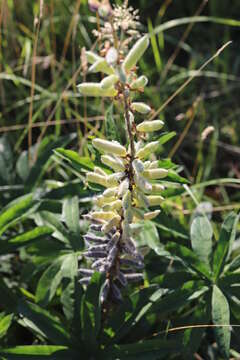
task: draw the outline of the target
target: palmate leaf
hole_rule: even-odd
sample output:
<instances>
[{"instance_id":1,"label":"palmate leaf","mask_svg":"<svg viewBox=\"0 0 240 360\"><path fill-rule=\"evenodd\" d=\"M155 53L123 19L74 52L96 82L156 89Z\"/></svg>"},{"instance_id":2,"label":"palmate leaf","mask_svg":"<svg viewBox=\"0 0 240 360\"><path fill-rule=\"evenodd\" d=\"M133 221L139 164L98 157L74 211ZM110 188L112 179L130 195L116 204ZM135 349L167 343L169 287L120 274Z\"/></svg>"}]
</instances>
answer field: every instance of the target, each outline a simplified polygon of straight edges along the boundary
<instances>
[{"instance_id":1,"label":"palmate leaf","mask_svg":"<svg viewBox=\"0 0 240 360\"><path fill-rule=\"evenodd\" d=\"M239 220L239 216L232 212L227 216L222 225L219 239L214 253L213 260L213 269L215 281L218 279L223 269L233 242L235 238L236 232L236 227Z\"/></svg>"},{"instance_id":2,"label":"palmate leaf","mask_svg":"<svg viewBox=\"0 0 240 360\"><path fill-rule=\"evenodd\" d=\"M77 274L77 256L73 253L74 254L65 255L58 258L47 268L39 280L36 292L36 301L43 306L45 306L51 301L55 294L57 289L61 282L63 278L70 279L68 280L73 281Z\"/></svg>"},{"instance_id":3,"label":"palmate leaf","mask_svg":"<svg viewBox=\"0 0 240 360\"><path fill-rule=\"evenodd\" d=\"M69 198L66 199L63 204L63 215L65 222L67 225L70 231L77 237L79 237L80 233L79 216L79 207L78 198L76 195L75 197Z\"/></svg>"},{"instance_id":4,"label":"palmate leaf","mask_svg":"<svg viewBox=\"0 0 240 360\"><path fill-rule=\"evenodd\" d=\"M205 263L209 268L209 263L210 257L212 250L212 240L213 232L212 227L207 217L205 216L196 216L193 220L191 227L190 233L191 235L191 242L194 253L198 256L201 261Z\"/></svg>"},{"instance_id":5,"label":"palmate leaf","mask_svg":"<svg viewBox=\"0 0 240 360\"><path fill-rule=\"evenodd\" d=\"M225 325L230 325L230 313L228 301L220 289L214 284L212 294L212 320L214 325L218 325L214 329L218 346L220 351L225 359L229 359L230 340L231 336L230 331L230 326ZM224 324L225 326L220 326Z\"/></svg>"}]
</instances>

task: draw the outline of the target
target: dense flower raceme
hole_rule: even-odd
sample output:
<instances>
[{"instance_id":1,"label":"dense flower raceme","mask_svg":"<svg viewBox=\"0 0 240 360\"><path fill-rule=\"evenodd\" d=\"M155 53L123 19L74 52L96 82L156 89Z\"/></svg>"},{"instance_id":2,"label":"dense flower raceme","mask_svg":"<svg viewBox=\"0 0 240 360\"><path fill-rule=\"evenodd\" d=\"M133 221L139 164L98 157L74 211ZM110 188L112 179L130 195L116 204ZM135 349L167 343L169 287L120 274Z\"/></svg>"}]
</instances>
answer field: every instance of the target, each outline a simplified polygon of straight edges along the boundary
<instances>
[{"instance_id":1,"label":"dense flower raceme","mask_svg":"<svg viewBox=\"0 0 240 360\"><path fill-rule=\"evenodd\" d=\"M143 280L142 270L144 266L143 256L137 248L135 239L137 222L152 219L158 215L160 211L152 208L160 206L163 200L161 193L164 188L160 180L168 176L168 170L158 167L158 160L150 161L159 146L158 141L146 142L146 134L162 129L164 123L160 120L145 120L137 125L135 123L135 113L146 115L152 110L147 104L140 102L132 102L132 95L136 91L142 91L147 84L147 78L144 76L136 77L136 65L148 46L149 40L147 36L143 36L135 44L124 59L119 60L118 52L116 48L111 47L104 58L99 56L92 52L86 52L88 61L91 65L89 72L101 72L107 75L100 83L83 83L77 86L81 94L86 96L115 98L124 104L126 125L126 129L129 139L128 149L116 141L111 141L95 138L92 145L101 153L101 162L113 172L109 175L101 167L95 167L93 172L88 172L86 176L87 182L100 185L105 188L104 192L94 200L94 209L84 217L91 222L88 232L84 237L87 248L84 254L91 264L90 269L80 268L79 271L82 276L80 282L87 285L94 271L105 272L106 278L102 293L102 303L108 298L112 300L121 300L122 296L120 289L129 283Z\"/></svg>"}]
</instances>

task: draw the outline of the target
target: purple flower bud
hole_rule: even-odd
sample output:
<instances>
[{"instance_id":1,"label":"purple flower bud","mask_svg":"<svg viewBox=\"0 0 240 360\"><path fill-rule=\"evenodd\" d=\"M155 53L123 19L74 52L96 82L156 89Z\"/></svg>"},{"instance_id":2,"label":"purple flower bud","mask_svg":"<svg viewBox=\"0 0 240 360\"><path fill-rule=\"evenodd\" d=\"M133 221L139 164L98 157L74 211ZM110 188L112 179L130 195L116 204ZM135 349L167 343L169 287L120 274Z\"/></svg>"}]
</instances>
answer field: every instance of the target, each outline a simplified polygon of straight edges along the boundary
<instances>
[{"instance_id":1,"label":"purple flower bud","mask_svg":"<svg viewBox=\"0 0 240 360\"><path fill-rule=\"evenodd\" d=\"M100 259L96 260L96 261L92 263L91 267L95 269L99 269L103 264L104 266L105 260L101 259Z\"/></svg>"},{"instance_id":2,"label":"purple flower bud","mask_svg":"<svg viewBox=\"0 0 240 360\"><path fill-rule=\"evenodd\" d=\"M100 232L101 230L102 225L93 224L90 226L90 230L93 231Z\"/></svg>"},{"instance_id":3,"label":"purple flower bud","mask_svg":"<svg viewBox=\"0 0 240 360\"><path fill-rule=\"evenodd\" d=\"M104 251L86 251L85 253L84 251L84 256L89 258L93 258L98 259L107 257L106 256L106 252Z\"/></svg>"},{"instance_id":4,"label":"purple flower bud","mask_svg":"<svg viewBox=\"0 0 240 360\"><path fill-rule=\"evenodd\" d=\"M107 249L107 245L105 244L99 244L101 245L97 245L89 247L88 251L92 252L95 251L105 251Z\"/></svg>"},{"instance_id":5,"label":"purple flower bud","mask_svg":"<svg viewBox=\"0 0 240 360\"><path fill-rule=\"evenodd\" d=\"M96 234L88 233L83 237L85 241L90 242L100 243L104 243L105 240L106 242L106 239L95 235Z\"/></svg>"},{"instance_id":6,"label":"purple flower bud","mask_svg":"<svg viewBox=\"0 0 240 360\"><path fill-rule=\"evenodd\" d=\"M122 258L121 260L120 258L120 263L121 265L130 266L135 266L133 267L138 268L140 269L144 268L144 264L141 262L134 259L132 259Z\"/></svg>"},{"instance_id":7,"label":"purple flower bud","mask_svg":"<svg viewBox=\"0 0 240 360\"><path fill-rule=\"evenodd\" d=\"M79 268L78 271L80 274L85 275L91 276L94 272L94 270L82 268Z\"/></svg>"}]
</instances>

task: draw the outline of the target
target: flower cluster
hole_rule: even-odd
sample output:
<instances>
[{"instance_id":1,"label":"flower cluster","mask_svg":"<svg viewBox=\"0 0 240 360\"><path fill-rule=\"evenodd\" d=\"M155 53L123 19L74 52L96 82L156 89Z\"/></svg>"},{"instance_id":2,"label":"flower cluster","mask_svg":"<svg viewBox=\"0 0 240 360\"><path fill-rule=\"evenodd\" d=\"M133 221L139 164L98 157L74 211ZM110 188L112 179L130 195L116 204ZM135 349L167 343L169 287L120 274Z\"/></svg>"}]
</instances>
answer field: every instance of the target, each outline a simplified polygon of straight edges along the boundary
<instances>
[{"instance_id":1,"label":"flower cluster","mask_svg":"<svg viewBox=\"0 0 240 360\"><path fill-rule=\"evenodd\" d=\"M89 230L84 238L87 248L84 254L91 264L89 269L80 268L79 272L83 276L80 281L83 284L88 284L94 271L105 272L106 278L102 293L102 303L108 299L120 301L122 297L120 287L126 287L128 283L142 280L143 276L140 271L144 266L143 256L137 247L135 239L136 233L136 223L145 220L151 220L159 214L160 209L152 209L160 206L163 200L161 193L164 188L162 181L168 174L168 170L158 167L158 160L152 160L154 152L159 148L159 141L147 141L147 134L161 129L164 125L162 121L158 119L151 121L146 119L137 124L135 120L136 116L147 116L152 110L146 103L133 101L134 96L136 92L142 92L148 81L145 76L136 77L136 65L146 50L149 44L149 39L147 34L138 40L123 60L117 48L111 47L104 57L98 55L92 52L86 52L88 61L92 64L89 70L91 72L101 72L107 75L98 83L83 83L78 86L80 93L86 96L114 98L123 104L127 135L129 140L128 146L123 145L116 141L112 141L96 138L92 142L94 147L101 153L101 162L111 170L110 174L105 172L103 168L95 167L93 171L86 174L87 182L98 184L105 188L104 192L94 199L94 209L84 217L91 222Z\"/></svg>"}]
</instances>

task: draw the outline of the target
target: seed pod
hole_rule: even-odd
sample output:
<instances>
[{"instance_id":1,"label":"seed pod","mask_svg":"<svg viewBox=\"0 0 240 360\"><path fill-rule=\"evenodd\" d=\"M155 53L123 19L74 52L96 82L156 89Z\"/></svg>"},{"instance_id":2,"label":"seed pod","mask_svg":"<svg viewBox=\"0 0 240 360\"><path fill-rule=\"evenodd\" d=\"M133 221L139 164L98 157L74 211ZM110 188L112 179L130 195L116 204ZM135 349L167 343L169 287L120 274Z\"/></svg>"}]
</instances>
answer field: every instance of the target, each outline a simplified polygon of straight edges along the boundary
<instances>
[{"instance_id":1,"label":"seed pod","mask_svg":"<svg viewBox=\"0 0 240 360\"><path fill-rule=\"evenodd\" d=\"M101 83L89 83L85 82L87 83L82 83L76 86L81 94L86 96L99 97L113 97L117 95L117 90L113 88L103 89L102 88L100 84Z\"/></svg>"},{"instance_id":2,"label":"seed pod","mask_svg":"<svg viewBox=\"0 0 240 360\"><path fill-rule=\"evenodd\" d=\"M85 52L87 59L87 61L91 64L96 63L94 62L98 61L103 59L98 55L91 51L87 51Z\"/></svg>"},{"instance_id":3,"label":"seed pod","mask_svg":"<svg viewBox=\"0 0 240 360\"><path fill-rule=\"evenodd\" d=\"M90 230L94 231L99 232L101 231L102 225L99 225L94 224L90 225Z\"/></svg>"},{"instance_id":4,"label":"seed pod","mask_svg":"<svg viewBox=\"0 0 240 360\"><path fill-rule=\"evenodd\" d=\"M151 111L151 107L146 104L142 102L133 102L131 106L131 107L133 110L138 112L142 114L146 114L150 112Z\"/></svg>"},{"instance_id":5,"label":"seed pod","mask_svg":"<svg viewBox=\"0 0 240 360\"><path fill-rule=\"evenodd\" d=\"M98 60L89 68L89 72L94 73L101 72L106 74L111 75L115 73L114 69L108 65L105 59L102 58Z\"/></svg>"},{"instance_id":6,"label":"seed pod","mask_svg":"<svg viewBox=\"0 0 240 360\"><path fill-rule=\"evenodd\" d=\"M144 268L144 264L141 262L134 259L122 258L121 257L120 262L121 265L133 267L141 269Z\"/></svg>"},{"instance_id":7,"label":"seed pod","mask_svg":"<svg viewBox=\"0 0 240 360\"><path fill-rule=\"evenodd\" d=\"M127 152L124 146L120 145L120 143L106 140L95 138L92 142L94 147L103 152L113 154L124 157L127 155Z\"/></svg>"},{"instance_id":8,"label":"seed pod","mask_svg":"<svg viewBox=\"0 0 240 360\"><path fill-rule=\"evenodd\" d=\"M91 277L85 277L79 280L80 285L81 284L84 285L88 285L91 279Z\"/></svg>"},{"instance_id":9,"label":"seed pod","mask_svg":"<svg viewBox=\"0 0 240 360\"><path fill-rule=\"evenodd\" d=\"M144 76L141 76L135 80L131 83L131 89L135 90L136 89L142 88L146 86L148 82L148 78L147 77L143 75Z\"/></svg>"},{"instance_id":10,"label":"seed pod","mask_svg":"<svg viewBox=\"0 0 240 360\"><path fill-rule=\"evenodd\" d=\"M96 236L96 235L91 233L87 233L87 234L83 236L84 240L88 242L101 243L105 243L103 242L107 240L103 237Z\"/></svg>"},{"instance_id":11,"label":"seed pod","mask_svg":"<svg viewBox=\"0 0 240 360\"><path fill-rule=\"evenodd\" d=\"M125 168L124 163L122 159L116 156L115 157L110 155L102 155L101 158L101 162L106 165L113 169L115 171L125 171Z\"/></svg>"},{"instance_id":12,"label":"seed pod","mask_svg":"<svg viewBox=\"0 0 240 360\"><path fill-rule=\"evenodd\" d=\"M85 257L90 258L98 259L103 258L107 257L106 256L106 252L104 251L87 251L83 253Z\"/></svg>"},{"instance_id":13,"label":"seed pod","mask_svg":"<svg viewBox=\"0 0 240 360\"><path fill-rule=\"evenodd\" d=\"M143 174L143 175L149 179L160 179L165 178L168 174L168 170L163 168L159 168L157 169L153 169L145 170Z\"/></svg>"},{"instance_id":14,"label":"seed pod","mask_svg":"<svg viewBox=\"0 0 240 360\"><path fill-rule=\"evenodd\" d=\"M138 282L143 280L143 274L137 273L133 273L131 274L125 274L125 277L127 281L132 282Z\"/></svg>"},{"instance_id":15,"label":"seed pod","mask_svg":"<svg viewBox=\"0 0 240 360\"><path fill-rule=\"evenodd\" d=\"M153 132L159 130L163 127L164 124L163 121L159 120L156 120L152 121L145 121L136 126L137 131L142 132Z\"/></svg>"},{"instance_id":16,"label":"seed pod","mask_svg":"<svg viewBox=\"0 0 240 360\"><path fill-rule=\"evenodd\" d=\"M107 247L107 244L97 244L99 245L95 245L88 248L88 251L92 252L97 251L106 251Z\"/></svg>"},{"instance_id":17,"label":"seed pod","mask_svg":"<svg viewBox=\"0 0 240 360\"><path fill-rule=\"evenodd\" d=\"M105 89L111 88L118 82L119 78L117 75L109 75L109 76L104 78L101 82L100 84L102 89L107 90Z\"/></svg>"},{"instance_id":18,"label":"seed pod","mask_svg":"<svg viewBox=\"0 0 240 360\"><path fill-rule=\"evenodd\" d=\"M99 259L95 261L91 264L91 267L94 269L98 269L102 266L104 265L106 260L104 259L105 260L101 259Z\"/></svg>"},{"instance_id":19,"label":"seed pod","mask_svg":"<svg viewBox=\"0 0 240 360\"><path fill-rule=\"evenodd\" d=\"M141 159L148 157L149 155L153 153L157 150L159 146L159 142L158 141L154 141L149 143L142 148L137 151L136 156Z\"/></svg>"},{"instance_id":20,"label":"seed pod","mask_svg":"<svg viewBox=\"0 0 240 360\"><path fill-rule=\"evenodd\" d=\"M154 195L146 197L148 198L149 206L157 206L162 204L162 202L164 199L162 196L158 195Z\"/></svg>"},{"instance_id":21,"label":"seed pod","mask_svg":"<svg viewBox=\"0 0 240 360\"><path fill-rule=\"evenodd\" d=\"M101 185L105 187L107 187L107 177L93 172L88 172L86 175L86 180L89 182L95 183Z\"/></svg>"},{"instance_id":22,"label":"seed pod","mask_svg":"<svg viewBox=\"0 0 240 360\"><path fill-rule=\"evenodd\" d=\"M88 276L92 276L92 275L94 272L95 271L91 269L79 268L78 271L80 274Z\"/></svg>"},{"instance_id":23,"label":"seed pod","mask_svg":"<svg viewBox=\"0 0 240 360\"><path fill-rule=\"evenodd\" d=\"M149 212L144 214L144 220L151 220L157 217L161 211L159 210L155 210L157 211Z\"/></svg>"},{"instance_id":24,"label":"seed pod","mask_svg":"<svg viewBox=\"0 0 240 360\"><path fill-rule=\"evenodd\" d=\"M118 51L113 47L111 47L108 51L106 55L106 61L110 66L115 65L118 59Z\"/></svg>"},{"instance_id":25,"label":"seed pod","mask_svg":"<svg viewBox=\"0 0 240 360\"><path fill-rule=\"evenodd\" d=\"M106 279L103 285L103 286L100 299L101 301L102 304L105 300L106 301L109 291L110 287L110 280L108 279Z\"/></svg>"},{"instance_id":26,"label":"seed pod","mask_svg":"<svg viewBox=\"0 0 240 360\"><path fill-rule=\"evenodd\" d=\"M120 237L120 233L117 231L113 236L107 245L107 250L109 250L113 247L117 245L118 242Z\"/></svg>"},{"instance_id":27,"label":"seed pod","mask_svg":"<svg viewBox=\"0 0 240 360\"><path fill-rule=\"evenodd\" d=\"M114 212L110 211L95 211L97 212L92 212L91 214L93 218L93 219L110 220L114 217L115 217L116 214Z\"/></svg>"},{"instance_id":28,"label":"seed pod","mask_svg":"<svg viewBox=\"0 0 240 360\"><path fill-rule=\"evenodd\" d=\"M149 40L147 35L145 35L145 36L138 40L129 52L125 59L123 63L123 69L126 71L130 71L136 64L142 56L147 48L149 44Z\"/></svg>"},{"instance_id":29,"label":"seed pod","mask_svg":"<svg viewBox=\"0 0 240 360\"><path fill-rule=\"evenodd\" d=\"M121 220L121 217L118 215L117 215L107 223L106 224L102 226L101 231L104 233L108 233L113 227L117 227L119 224Z\"/></svg>"},{"instance_id":30,"label":"seed pod","mask_svg":"<svg viewBox=\"0 0 240 360\"><path fill-rule=\"evenodd\" d=\"M118 301L122 301L122 296L120 291L116 284L112 283L111 285L112 291L114 298Z\"/></svg>"}]
</instances>

